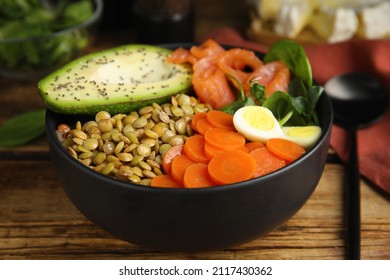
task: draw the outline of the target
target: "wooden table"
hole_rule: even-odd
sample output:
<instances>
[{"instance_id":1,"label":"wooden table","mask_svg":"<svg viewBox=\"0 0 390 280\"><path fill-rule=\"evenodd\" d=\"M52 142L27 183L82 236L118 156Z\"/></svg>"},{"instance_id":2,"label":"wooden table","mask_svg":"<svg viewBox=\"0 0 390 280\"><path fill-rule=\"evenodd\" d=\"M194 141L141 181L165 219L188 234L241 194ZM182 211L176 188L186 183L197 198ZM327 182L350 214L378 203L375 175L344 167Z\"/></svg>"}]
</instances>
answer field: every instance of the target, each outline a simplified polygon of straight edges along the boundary
<instances>
[{"instance_id":1,"label":"wooden table","mask_svg":"<svg viewBox=\"0 0 390 280\"><path fill-rule=\"evenodd\" d=\"M62 189L50 158L47 141L44 136L28 145L10 149L0 148L0 259L345 259L345 237L342 196L344 173L344 166L331 155L317 188L307 203L293 218L273 232L264 237L243 245L225 250L202 253L167 253L139 247L117 239L93 224L80 214L67 198ZM390 259L390 197L362 179L361 183L362 201L362 259ZM0 124L12 116L32 109L43 108L43 104L37 92L36 82L22 82L0 78ZM196 37L200 38L203 34L213 28L228 24L239 29L243 29L246 16L244 7L235 7L237 1L226 1L224 5L218 5L220 1L208 1L198 0L197 4L196 25ZM94 50L124 43L131 43L131 36L127 37L122 34L104 33L97 39Z\"/></svg>"}]
</instances>

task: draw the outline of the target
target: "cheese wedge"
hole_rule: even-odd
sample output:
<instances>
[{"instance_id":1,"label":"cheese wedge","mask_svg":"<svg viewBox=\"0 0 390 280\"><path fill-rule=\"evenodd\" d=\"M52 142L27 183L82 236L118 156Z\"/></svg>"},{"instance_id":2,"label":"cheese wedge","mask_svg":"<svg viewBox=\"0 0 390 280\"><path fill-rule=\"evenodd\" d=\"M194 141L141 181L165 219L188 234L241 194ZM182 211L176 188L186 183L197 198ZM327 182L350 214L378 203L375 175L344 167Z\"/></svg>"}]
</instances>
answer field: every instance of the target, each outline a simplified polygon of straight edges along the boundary
<instances>
[{"instance_id":1,"label":"cheese wedge","mask_svg":"<svg viewBox=\"0 0 390 280\"><path fill-rule=\"evenodd\" d=\"M278 15L274 26L274 30L277 34L291 38L296 37L303 29L309 21L312 15L314 8L310 0L305 2L299 1L294 1L294 2L283 5Z\"/></svg>"},{"instance_id":2,"label":"cheese wedge","mask_svg":"<svg viewBox=\"0 0 390 280\"><path fill-rule=\"evenodd\" d=\"M363 8L360 14L360 26L358 34L362 37L369 39L376 39L385 37L390 36L390 2L384 2L377 5Z\"/></svg>"},{"instance_id":3,"label":"cheese wedge","mask_svg":"<svg viewBox=\"0 0 390 280\"><path fill-rule=\"evenodd\" d=\"M272 20L276 18L282 6L282 1L284 0L258 0L257 9L258 15L260 16L261 20L265 21Z\"/></svg>"},{"instance_id":4,"label":"cheese wedge","mask_svg":"<svg viewBox=\"0 0 390 280\"><path fill-rule=\"evenodd\" d=\"M339 8L331 12L329 10L328 12L316 13L311 19L308 25L314 32L322 38L329 43L333 43L347 40L352 38L358 29L359 24L357 15L353 9Z\"/></svg>"}]
</instances>

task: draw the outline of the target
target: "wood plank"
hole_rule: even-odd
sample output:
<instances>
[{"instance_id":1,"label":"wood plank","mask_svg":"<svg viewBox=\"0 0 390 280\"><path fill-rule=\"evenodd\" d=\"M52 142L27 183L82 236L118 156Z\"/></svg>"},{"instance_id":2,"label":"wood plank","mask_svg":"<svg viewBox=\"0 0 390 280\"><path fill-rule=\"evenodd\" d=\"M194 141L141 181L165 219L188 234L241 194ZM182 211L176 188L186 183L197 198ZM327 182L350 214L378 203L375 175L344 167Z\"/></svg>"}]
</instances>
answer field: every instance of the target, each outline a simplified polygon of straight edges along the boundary
<instances>
[{"instance_id":1,"label":"wood plank","mask_svg":"<svg viewBox=\"0 0 390 280\"><path fill-rule=\"evenodd\" d=\"M341 184L343 168L337 164L328 164L317 188L305 206L287 223L266 236L234 248L213 252L193 253L160 252L150 249L142 248L117 239L85 219L75 208L63 193L54 170L50 161L9 161L0 161L0 168L3 173L0 182L0 258L5 259L172 259L344 259L343 222L340 214L342 207ZM390 208L389 199L383 195L379 195L375 189L363 182L362 187L362 259L390 259ZM24 176L19 176L23 172Z\"/></svg>"},{"instance_id":2,"label":"wood plank","mask_svg":"<svg viewBox=\"0 0 390 280\"><path fill-rule=\"evenodd\" d=\"M327 164L323 175L317 188L305 206L291 219L285 224L264 237L236 247L218 251L199 253L160 252L152 249L142 248L115 238L92 223L79 213L63 192L51 162L46 138L43 136L28 145L10 149L0 148L0 259L343 259L345 255L342 185L344 170L337 160ZM362 259L390 259L390 196L380 191L366 181L362 181ZM223 26L230 26L242 31L246 29L248 21L246 6L243 2L232 0L217 1L195 0L196 18L195 27L197 40L215 28ZM0 124L16 114L45 107L38 94L36 82L22 82L0 78ZM131 30L127 30L113 34L101 32L95 43L87 52L134 42L134 37Z\"/></svg>"}]
</instances>

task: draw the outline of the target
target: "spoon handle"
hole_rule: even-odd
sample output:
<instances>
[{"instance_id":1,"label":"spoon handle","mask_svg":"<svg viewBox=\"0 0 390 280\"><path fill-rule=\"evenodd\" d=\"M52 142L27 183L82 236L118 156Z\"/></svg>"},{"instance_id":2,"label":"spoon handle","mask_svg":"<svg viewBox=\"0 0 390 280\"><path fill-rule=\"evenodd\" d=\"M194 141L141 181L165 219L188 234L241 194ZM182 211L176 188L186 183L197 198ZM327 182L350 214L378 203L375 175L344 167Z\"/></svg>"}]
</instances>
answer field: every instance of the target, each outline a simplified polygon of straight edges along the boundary
<instances>
[{"instance_id":1,"label":"spoon handle","mask_svg":"<svg viewBox=\"0 0 390 280\"><path fill-rule=\"evenodd\" d=\"M361 227L360 206L360 181L358 160L357 149L357 132L354 128L349 131L350 139L350 152L348 164L348 184L346 190L347 218L346 216L347 228L347 258L352 260L356 260L360 259L360 235Z\"/></svg>"}]
</instances>

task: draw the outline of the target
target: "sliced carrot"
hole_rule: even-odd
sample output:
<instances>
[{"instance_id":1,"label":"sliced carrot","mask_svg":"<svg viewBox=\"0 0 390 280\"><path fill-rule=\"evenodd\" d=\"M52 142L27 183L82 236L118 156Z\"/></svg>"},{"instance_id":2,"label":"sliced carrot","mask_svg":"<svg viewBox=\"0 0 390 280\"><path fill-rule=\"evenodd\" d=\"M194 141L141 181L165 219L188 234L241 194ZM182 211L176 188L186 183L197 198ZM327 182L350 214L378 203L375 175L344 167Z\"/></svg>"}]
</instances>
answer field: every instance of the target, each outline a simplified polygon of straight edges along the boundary
<instances>
[{"instance_id":1,"label":"sliced carrot","mask_svg":"<svg viewBox=\"0 0 390 280\"><path fill-rule=\"evenodd\" d=\"M249 153L249 149L244 145L243 147L239 149L239 150L243 151L247 153Z\"/></svg>"},{"instance_id":2,"label":"sliced carrot","mask_svg":"<svg viewBox=\"0 0 390 280\"><path fill-rule=\"evenodd\" d=\"M191 165L186 169L183 180L185 189L186 188L201 188L210 187L215 185L215 183L210 176L208 170L208 165L203 163L196 163Z\"/></svg>"},{"instance_id":3,"label":"sliced carrot","mask_svg":"<svg viewBox=\"0 0 390 280\"><path fill-rule=\"evenodd\" d=\"M205 135L206 131L212 127L209 123L205 117L205 119L201 119L197 121L195 130L202 135Z\"/></svg>"},{"instance_id":4,"label":"sliced carrot","mask_svg":"<svg viewBox=\"0 0 390 280\"><path fill-rule=\"evenodd\" d=\"M245 145L245 141L246 143L245 137L237 132L230 130L222 128L210 128L206 133L204 137L205 137L205 141L212 146L218 149L226 151L233 150L237 150L242 149Z\"/></svg>"},{"instance_id":5,"label":"sliced carrot","mask_svg":"<svg viewBox=\"0 0 390 280\"><path fill-rule=\"evenodd\" d=\"M166 153L163 158L162 165L165 174L170 174L171 172L171 167L173 159L179 155L181 155L183 152L183 145L178 145L171 147Z\"/></svg>"},{"instance_id":6,"label":"sliced carrot","mask_svg":"<svg viewBox=\"0 0 390 280\"><path fill-rule=\"evenodd\" d=\"M256 163L256 170L253 176L256 177L262 176L277 170L285 166L286 164L285 160L282 159L276 156L270 152L267 148L263 147L264 148L258 148L250 152L250 155L255 159Z\"/></svg>"},{"instance_id":7,"label":"sliced carrot","mask_svg":"<svg viewBox=\"0 0 390 280\"><path fill-rule=\"evenodd\" d=\"M192 129L196 131L196 126L197 122L201 119L206 119L207 115L207 112L199 112L195 114L194 114L191 120L191 121L190 125Z\"/></svg>"},{"instance_id":8,"label":"sliced carrot","mask_svg":"<svg viewBox=\"0 0 390 280\"><path fill-rule=\"evenodd\" d=\"M245 144L245 146L247 149L249 153L254 150L260 148L266 148L264 144L260 142L256 141L251 141L253 142L249 142Z\"/></svg>"},{"instance_id":9,"label":"sliced carrot","mask_svg":"<svg viewBox=\"0 0 390 280\"><path fill-rule=\"evenodd\" d=\"M211 159L217 155L222 152L224 152L225 151L216 148L212 146L206 142L204 148L204 152L206 156L210 159Z\"/></svg>"},{"instance_id":10,"label":"sliced carrot","mask_svg":"<svg viewBox=\"0 0 390 280\"><path fill-rule=\"evenodd\" d=\"M270 138L266 143L266 147L273 153L279 157L288 161L289 162L291 162L302 156L305 152L305 149L296 143L286 139L278 138Z\"/></svg>"},{"instance_id":11,"label":"sliced carrot","mask_svg":"<svg viewBox=\"0 0 390 280\"><path fill-rule=\"evenodd\" d=\"M191 160L188 156L183 154L178 156L173 159L172 164L171 171L171 175L175 181L176 181L181 185L183 185L183 178L187 168L191 165L195 163L195 162Z\"/></svg>"},{"instance_id":12,"label":"sliced carrot","mask_svg":"<svg viewBox=\"0 0 390 280\"><path fill-rule=\"evenodd\" d=\"M205 140L204 136L199 134L195 134L197 135L190 136L186 141L183 147L183 149L185 153L189 158L195 162L202 163L208 163L209 161L208 157L206 156L204 152Z\"/></svg>"},{"instance_id":13,"label":"sliced carrot","mask_svg":"<svg viewBox=\"0 0 390 280\"><path fill-rule=\"evenodd\" d=\"M230 184L239 182L247 180L253 177L253 175L256 169L256 163L253 157L247 153L239 150L233 151L226 151L219 154L210 160L208 166L208 170L211 177L216 183L221 184Z\"/></svg>"},{"instance_id":14,"label":"sliced carrot","mask_svg":"<svg viewBox=\"0 0 390 280\"><path fill-rule=\"evenodd\" d=\"M158 175L152 179L151 184L151 186L155 187L166 188L182 188L182 187L179 183L175 181L171 175L164 174L162 175Z\"/></svg>"},{"instance_id":15,"label":"sliced carrot","mask_svg":"<svg viewBox=\"0 0 390 280\"><path fill-rule=\"evenodd\" d=\"M221 111L215 110L211 110L207 112L207 120L210 125L214 127L227 128L225 129L235 130L235 128L233 122L233 115Z\"/></svg>"},{"instance_id":16,"label":"sliced carrot","mask_svg":"<svg viewBox=\"0 0 390 280\"><path fill-rule=\"evenodd\" d=\"M205 144L204 151L206 156L210 159L214 157L220 153L225 151L220 149L219 149L212 146L206 142ZM249 151L244 145L243 147L239 149L239 150L243 151L247 153L249 153Z\"/></svg>"}]
</instances>

